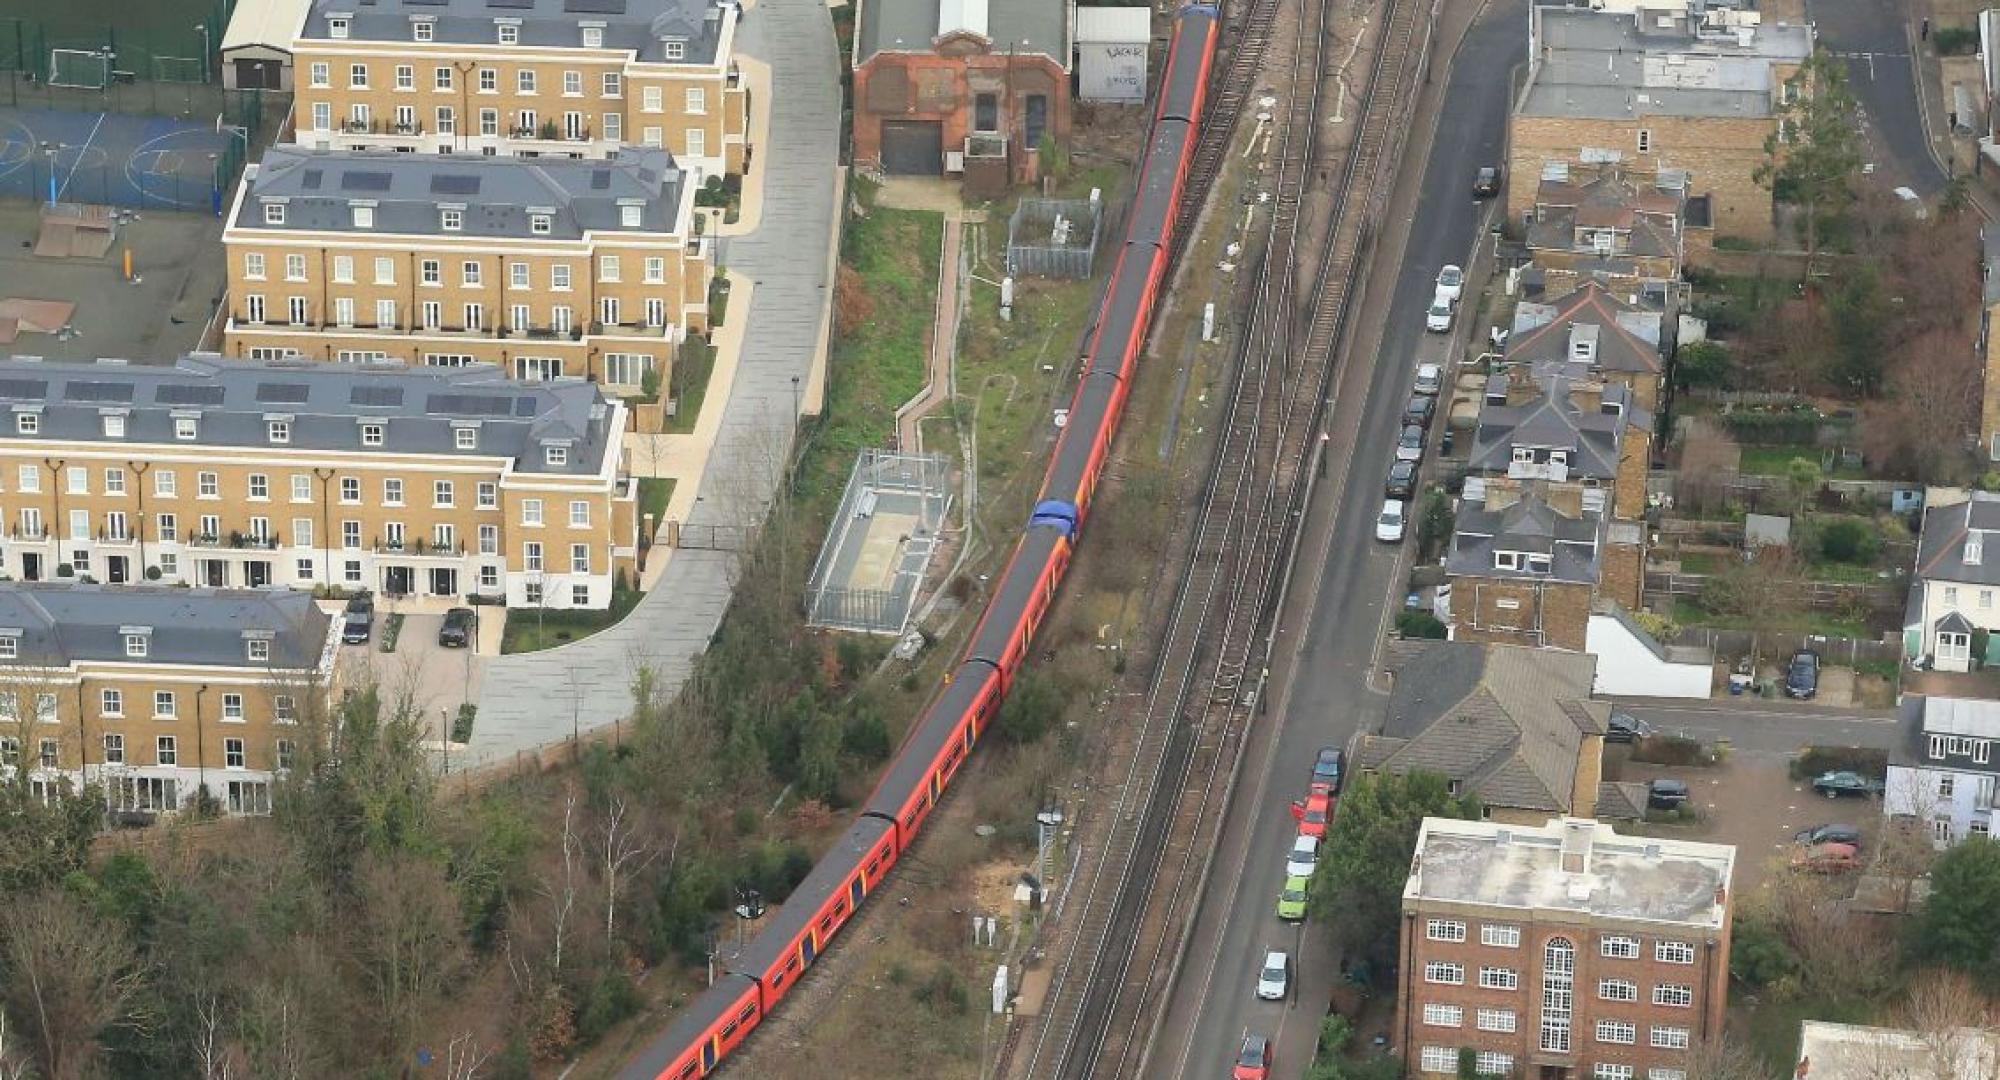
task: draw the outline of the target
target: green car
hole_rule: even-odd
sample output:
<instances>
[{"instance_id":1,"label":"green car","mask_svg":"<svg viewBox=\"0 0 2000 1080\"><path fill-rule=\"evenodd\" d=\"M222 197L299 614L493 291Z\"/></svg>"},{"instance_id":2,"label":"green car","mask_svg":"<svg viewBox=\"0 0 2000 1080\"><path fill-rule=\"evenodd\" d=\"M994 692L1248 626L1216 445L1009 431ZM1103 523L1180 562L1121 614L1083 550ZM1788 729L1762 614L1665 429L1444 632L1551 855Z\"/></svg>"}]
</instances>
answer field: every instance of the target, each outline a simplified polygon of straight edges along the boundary
<instances>
[{"instance_id":1,"label":"green car","mask_svg":"<svg viewBox=\"0 0 2000 1080\"><path fill-rule=\"evenodd\" d=\"M1310 878L1302 876L1291 876L1286 879L1277 906L1277 914L1280 919L1295 921L1303 921L1307 915L1307 896Z\"/></svg>"}]
</instances>

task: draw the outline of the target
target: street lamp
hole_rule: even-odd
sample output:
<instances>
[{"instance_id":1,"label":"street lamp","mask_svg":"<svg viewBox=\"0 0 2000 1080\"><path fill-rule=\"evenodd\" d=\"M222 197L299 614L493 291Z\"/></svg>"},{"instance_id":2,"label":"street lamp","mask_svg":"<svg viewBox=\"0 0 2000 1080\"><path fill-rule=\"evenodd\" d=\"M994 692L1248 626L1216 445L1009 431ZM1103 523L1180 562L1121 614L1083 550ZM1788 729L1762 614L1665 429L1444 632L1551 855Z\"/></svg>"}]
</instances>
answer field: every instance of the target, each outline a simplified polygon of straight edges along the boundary
<instances>
[{"instance_id":1,"label":"street lamp","mask_svg":"<svg viewBox=\"0 0 2000 1080\"><path fill-rule=\"evenodd\" d=\"M41 151L48 161L49 167L49 190L48 205L52 209L56 206L59 192L56 175L57 171L57 160L63 147L60 142L44 141L41 145Z\"/></svg>"},{"instance_id":2,"label":"street lamp","mask_svg":"<svg viewBox=\"0 0 2000 1080\"><path fill-rule=\"evenodd\" d=\"M202 81L205 85L210 81L211 75L210 68L211 32L205 21L195 24L194 29L202 34L204 44L201 58L203 77Z\"/></svg>"}]
</instances>

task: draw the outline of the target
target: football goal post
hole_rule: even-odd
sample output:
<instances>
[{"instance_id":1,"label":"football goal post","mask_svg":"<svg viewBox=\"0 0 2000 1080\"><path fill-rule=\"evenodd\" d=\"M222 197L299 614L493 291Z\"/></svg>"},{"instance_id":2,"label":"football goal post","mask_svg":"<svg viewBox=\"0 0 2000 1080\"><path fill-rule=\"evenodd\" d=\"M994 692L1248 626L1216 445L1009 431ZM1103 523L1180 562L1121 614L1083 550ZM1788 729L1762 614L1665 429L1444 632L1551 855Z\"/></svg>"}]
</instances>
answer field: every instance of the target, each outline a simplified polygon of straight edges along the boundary
<instances>
[{"instance_id":1,"label":"football goal post","mask_svg":"<svg viewBox=\"0 0 2000 1080\"><path fill-rule=\"evenodd\" d=\"M109 84L112 58L110 52L56 48L51 50L48 84L52 86L92 89L103 89Z\"/></svg>"}]
</instances>

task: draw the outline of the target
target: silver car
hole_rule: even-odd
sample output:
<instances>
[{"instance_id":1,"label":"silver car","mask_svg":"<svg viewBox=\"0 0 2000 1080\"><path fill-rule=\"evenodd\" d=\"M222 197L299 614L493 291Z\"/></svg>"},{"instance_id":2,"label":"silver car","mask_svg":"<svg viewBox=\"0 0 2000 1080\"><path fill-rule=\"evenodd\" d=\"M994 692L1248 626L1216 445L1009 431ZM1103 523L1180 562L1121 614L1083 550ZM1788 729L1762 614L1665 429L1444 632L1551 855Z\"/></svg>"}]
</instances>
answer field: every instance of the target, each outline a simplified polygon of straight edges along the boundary
<instances>
[{"instance_id":1,"label":"silver car","mask_svg":"<svg viewBox=\"0 0 2000 1080\"><path fill-rule=\"evenodd\" d=\"M1316 864L1319 840L1311 835L1296 835L1286 866L1286 876L1309 877L1313 874Z\"/></svg>"},{"instance_id":2,"label":"silver car","mask_svg":"<svg viewBox=\"0 0 2000 1080\"><path fill-rule=\"evenodd\" d=\"M1284 999L1288 990L1290 961L1287 952L1276 950L1267 952L1256 988L1256 995L1260 1000L1275 1001Z\"/></svg>"},{"instance_id":3,"label":"silver car","mask_svg":"<svg viewBox=\"0 0 2000 1080\"><path fill-rule=\"evenodd\" d=\"M1434 396L1440 392L1442 374L1440 365L1433 363L1422 363L1417 368L1413 387L1416 393L1421 395Z\"/></svg>"},{"instance_id":4,"label":"silver car","mask_svg":"<svg viewBox=\"0 0 2000 1080\"><path fill-rule=\"evenodd\" d=\"M1398 441L1394 456L1396 460L1414 462L1419 460L1423 457L1425 432L1421 425L1411 424L1404 427Z\"/></svg>"}]
</instances>

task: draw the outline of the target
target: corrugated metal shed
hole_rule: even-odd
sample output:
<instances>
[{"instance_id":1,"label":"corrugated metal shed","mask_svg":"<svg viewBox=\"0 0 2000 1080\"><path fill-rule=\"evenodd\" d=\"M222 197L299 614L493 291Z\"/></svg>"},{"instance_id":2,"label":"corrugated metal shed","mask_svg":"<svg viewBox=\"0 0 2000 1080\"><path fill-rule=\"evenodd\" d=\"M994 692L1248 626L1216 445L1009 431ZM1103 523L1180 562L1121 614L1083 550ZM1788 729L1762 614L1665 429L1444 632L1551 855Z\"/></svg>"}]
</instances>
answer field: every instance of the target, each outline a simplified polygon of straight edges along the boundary
<instances>
[{"instance_id":1,"label":"corrugated metal shed","mask_svg":"<svg viewBox=\"0 0 2000 1080\"><path fill-rule=\"evenodd\" d=\"M1151 40L1150 9L1146 7L1078 7L1075 13L1079 71L1079 94L1080 100L1119 103L1143 103L1147 95L1148 56Z\"/></svg>"}]
</instances>

